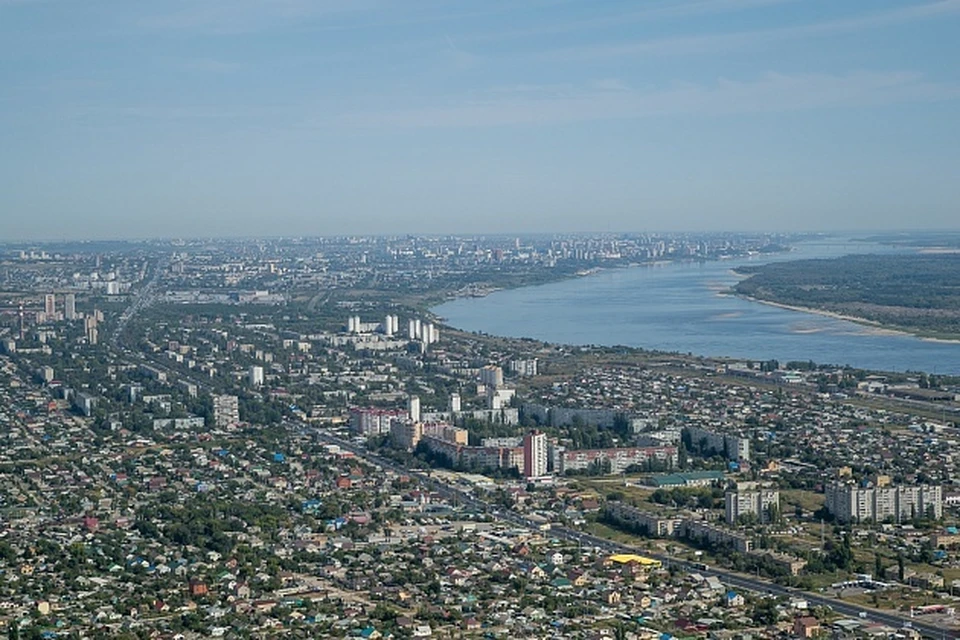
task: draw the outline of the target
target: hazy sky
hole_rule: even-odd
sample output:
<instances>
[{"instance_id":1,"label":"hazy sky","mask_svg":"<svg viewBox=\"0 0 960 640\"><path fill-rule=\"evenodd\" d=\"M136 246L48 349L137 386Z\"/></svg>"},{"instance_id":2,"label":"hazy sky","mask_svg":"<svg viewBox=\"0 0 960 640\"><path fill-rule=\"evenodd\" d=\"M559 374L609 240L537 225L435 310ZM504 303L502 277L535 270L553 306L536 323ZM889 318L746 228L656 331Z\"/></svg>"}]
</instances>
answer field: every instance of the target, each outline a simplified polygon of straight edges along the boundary
<instances>
[{"instance_id":1,"label":"hazy sky","mask_svg":"<svg viewBox=\"0 0 960 640\"><path fill-rule=\"evenodd\" d=\"M750 229L957 228L960 224L960 0L151 0L0 0L0 239L429 232L616 231Z\"/></svg>"}]
</instances>

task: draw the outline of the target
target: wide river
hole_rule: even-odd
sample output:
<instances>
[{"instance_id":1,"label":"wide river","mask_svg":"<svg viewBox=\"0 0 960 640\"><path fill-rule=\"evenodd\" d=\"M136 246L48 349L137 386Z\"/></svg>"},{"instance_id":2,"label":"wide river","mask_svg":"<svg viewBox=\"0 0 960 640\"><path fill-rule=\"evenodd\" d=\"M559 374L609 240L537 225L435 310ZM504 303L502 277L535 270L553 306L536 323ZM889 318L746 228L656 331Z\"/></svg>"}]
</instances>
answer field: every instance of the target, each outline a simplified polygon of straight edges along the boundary
<instances>
[{"instance_id":1,"label":"wide river","mask_svg":"<svg viewBox=\"0 0 960 640\"><path fill-rule=\"evenodd\" d=\"M738 265L807 258L836 257L853 253L890 253L892 249L875 244L833 238L798 244L789 254L698 263L674 263L603 271L594 275L543 285L496 292L483 298L465 298L448 302L432 309L450 325L463 330L513 337L525 337L569 345L623 345L663 351L758 360L799 360L885 371L918 371L960 375L960 344L929 341L906 335L887 333L859 324L809 313L784 309L721 294L741 279L731 271Z\"/></svg>"}]
</instances>

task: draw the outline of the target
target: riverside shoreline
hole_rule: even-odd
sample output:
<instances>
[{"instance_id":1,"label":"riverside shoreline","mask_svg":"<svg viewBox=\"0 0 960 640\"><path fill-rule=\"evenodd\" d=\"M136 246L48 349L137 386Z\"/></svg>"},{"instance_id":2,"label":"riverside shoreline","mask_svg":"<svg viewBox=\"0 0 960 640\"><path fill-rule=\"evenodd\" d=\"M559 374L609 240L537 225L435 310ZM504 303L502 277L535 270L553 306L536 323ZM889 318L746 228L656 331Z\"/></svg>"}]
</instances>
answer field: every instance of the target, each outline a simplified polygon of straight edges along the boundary
<instances>
[{"instance_id":1,"label":"riverside shoreline","mask_svg":"<svg viewBox=\"0 0 960 640\"><path fill-rule=\"evenodd\" d=\"M895 335L913 337L923 341L947 344L960 344L960 339L952 339L929 336L907 330L892 328L872 320L816 308L791 305L740 294L732 293L736 297L753 302L793 311L812 314L839 320L851 322L866 328L866 333L873 335Z\"/></svg>"},{"instance_id":2,"label":"riverside shoreline","mask_svg":"<svg viewBox=\"0 0 960 640\"><path fill-rule=\"evenodd\" d=\"M575 278L545 286L519 287L520 291L501 291L485 299L455 300L429 309L453 329L518 338L524 337L559 345L619 345L668 353L688 353L708 357L744 359L812 360L820 364L841 363L866 370L898 372L913 371L937 372L960 376L960 344L952 334L918 336L902 327L878 325L860 318L784 304L777 304L736 294L732 289L745 276L735 272L742 265L764 264L767 258L734 261L705 261L694 266L674 260L655 269L613 268L574 285ZM846 243L804 246L770 260L784 261L800 257L826 258L849 254ZM651 263L630 265L649 267Z\"/></svg>"}]
</instances>

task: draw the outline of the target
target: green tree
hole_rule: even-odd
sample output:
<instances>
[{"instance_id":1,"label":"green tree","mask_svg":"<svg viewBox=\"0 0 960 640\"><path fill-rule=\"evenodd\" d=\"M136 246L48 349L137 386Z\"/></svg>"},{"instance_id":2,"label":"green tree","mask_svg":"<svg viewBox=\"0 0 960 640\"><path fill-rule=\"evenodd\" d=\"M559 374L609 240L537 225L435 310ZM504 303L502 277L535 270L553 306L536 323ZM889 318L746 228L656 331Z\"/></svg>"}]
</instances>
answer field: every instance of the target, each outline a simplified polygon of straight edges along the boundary
<instances>
[{"instance_id":1,"label":"green tree","mask_svg":"<svg viewBox=\"0 0 960 640\"><path fill-rule=\"evenodd\" d=\"M752 620L760 625L769 626L776 624L778 617L777 604L775 600L770 598L764 598L754 605L750 616Z\"/></svg>"}]
</instances>

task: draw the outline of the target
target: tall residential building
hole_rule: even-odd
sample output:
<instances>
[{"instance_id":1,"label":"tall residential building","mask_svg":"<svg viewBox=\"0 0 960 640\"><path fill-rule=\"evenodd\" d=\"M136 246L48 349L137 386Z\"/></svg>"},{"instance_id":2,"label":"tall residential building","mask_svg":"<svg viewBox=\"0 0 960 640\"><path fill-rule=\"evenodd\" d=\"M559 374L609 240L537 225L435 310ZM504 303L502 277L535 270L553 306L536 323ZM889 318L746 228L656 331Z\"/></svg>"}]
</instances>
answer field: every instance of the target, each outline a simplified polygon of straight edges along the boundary
<instances>
[{"instance_id":1,"label":"tall residential building","mask_svg":"<svg viewBox=\"0 0 960 640\"><path fill-rule=\"evenodd\" d=\"M937 485L864 487L851 483L831 482L825 489L825 507L840 522L858 522L869 520L880 522L887 520L899 522L917 517L942 518L943 506L942 487Z\"/></svg>"},{"instance_id":2,"label":"tall residential building","mask_svg":"<svg viewBox=\"0 0 960 640\"><path fill-rule=\"evenodd\" d=\"M399 420L396 420L391 423L390 433L395 445L410 450L415 449L424 435L424 428L423 423Z\"/></svg>"},{"instance_id":3,"label":"tall residential building","mask_svg":"<svg viewBox=\"0 0 960 640\"><path fill-rule=\"evenodd\" d=\"M425 323L422 327L421 341L426 345L429 345L435 343L439 334L432 323Z\"/></svg>"},{"instance_id":4,"label":"tall residential building","mask_svg":"<svg viewBox=\"0 0 960 640\"><path fill-rule=\"evenodd\" d=\"M213 400L214 422L216 427L221 428L226 428L239 422L239 410L238 397L231 395L214 395Z\"/></svg>"},{"instance_id":5,"label":"tall residential building","mask_svg":"<svg viewBox=\"0 0 960 640\"><path fill-rule=\"evenodd\" d=\"M262 386L264 383L264 369L260 366L250 366L248 374L248 381L251 386Z\"/></svg>"},{"instance_id":6,"label":"tall residential building","mask_svg":"<svg viewBox=\"0 0 960 640\"><path fill-rule=\"evenodd\" d=\"M74 293L67 293L64 298L64 316L66 320L75 320L77 316L76 311L76 298Z\"/></svg>"},{"instance_id":7,"label":"tall residential building","mask_svg":"<svg viewBox=\"0 0 960 640\"><path fill-rule=\"evenodd\" d=\"M519 359L510 361L509 366L511 371L515 374L522 377L530 377L538 375L538 358L533 358L531 359Z\"/></svg>"},{"instance_id":8,"label":"tall residential building","mask_svg":"<svg viewBox=\"0 0 960 640\"><path fill-rule=\"evenodd\" d=\"M348 319L348 323L347 328L349 333L361 333L363 329L362 328L362 324L360 316L350 316Z\"/></svg>"},{"instance_id":9,"label":"tall residential building","mask_svg":"<svg viewBox=\"0 0 960 640\"><path fill-rule=\"evenodd\" d=\"M644 468L651 464L657 464L663 469L675 469L678 464L678 449L674 446L652 446L648 447L633 447L598 449L568 450L558 447L553 449L554 473L564 474L570 471L603 470L609 467L608 474L622 474L632 467Z\"/></svg>"},{"instance_id":10,"label":"tall residential building","mask_svg":"<svg viewBox=\"0 0 960 640\"><path fill-rule=\"evenodd\" d=\"M499 388L503 386L503 372L501 367L494 365L488 365L480 369L480 382L489 387Z\"/></svg>"},{"instance_id":11,"label":"tall residential building","mask_svg":"<svg viewBox=\"0 0 960 640\"><path fill-rule=\"evenodd\" d=\"M416 396L412 396L409 398L408 411L410 420L414 422L420 422L421 416L420 399Z\"/></svg>"},{"instance_id":12,"label":"tall residential building","mask_svg":"<svg viewBox=\"0 0 960 640\"><path fill-rule=\"evenodd\" d=\"M739 483L735 489L725 494L725 514L726 522L730 524L736 524L742 516L751 515L755 516L760 523L770 523L779 510L780 496L778 490L759 486L755 483Z\"/></svg>"},{"instance_id":13,"label":"tall residential building","mask_svg":"<svg viewBox=\"0 0 960 640\"><path fill-rule=\"evenodd\" d=\"M96 345L98 340L98 331L97 327L98 323L98 311L94 311L92 315L85 317L84 324L87 341L90 345Z\"/></svg>"},{"instance_id":14,"label":"tall residential building","mask_svg":"<svg viewBox=\"0 0 960 640\"><path fill-rule=\"evenodd\" d=\"M44 297L44 312L45 316L49 319L53 319L56 313L56 299L55 294L46 294Z\"/></svg>"},{"instance_id":15,"label":"tall residential building","mask_svg":"<svg viewBox=\"0 0 960 640\"><path fill-rule=\"evenodd\" d=\"M750 439L731 434L719 433L696 427L685 427L684 431L689 437L691 448L705 454L720 454L731 460L740 461L750 461Z\"/></svg>"},{"instance_id":16,"label":"tall residential building","mask_svg":"<svg viewBox=\"0 0 960 640\"><path fill-rule=\"evenodd\" d=\"M546 434L539 431L532 431L524 436L523 445L523 475L528 478L535 478L547 475L548 457L548 451Z\"/></svg>"},{"instance_id":17,"label":"tall residential building","mask_svg":"<svg viewBox=\"0 0 960 640\"><path fill-rule=\"evenodd\" d=\"M450 395L449 408L450 412L455 414L461 412L461 397L459 393L455 393Z\"/></svg>"},{"instance_id":18,"label":"tall residential building","mask_svg":"<svg viewBox=\"0 0 960 640\"><path fill-rule=\"evenodd\" d=\"M376 436L391 433L392 424L397 421L405 421L409 419L408 413L400 410L389 410L373 408L355 408L350 410L350 427L356 433L367 436Z\"/></svg>"}]
</instances>

